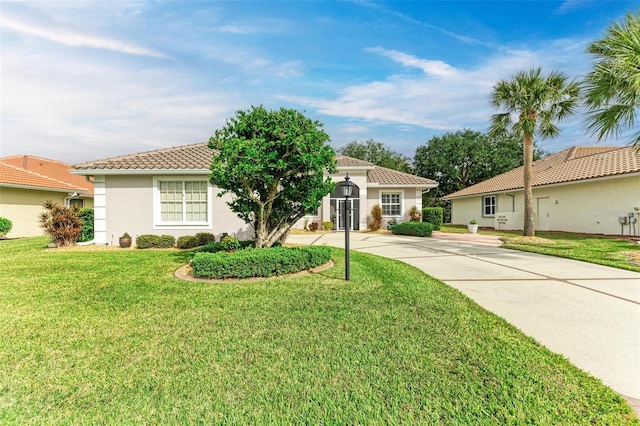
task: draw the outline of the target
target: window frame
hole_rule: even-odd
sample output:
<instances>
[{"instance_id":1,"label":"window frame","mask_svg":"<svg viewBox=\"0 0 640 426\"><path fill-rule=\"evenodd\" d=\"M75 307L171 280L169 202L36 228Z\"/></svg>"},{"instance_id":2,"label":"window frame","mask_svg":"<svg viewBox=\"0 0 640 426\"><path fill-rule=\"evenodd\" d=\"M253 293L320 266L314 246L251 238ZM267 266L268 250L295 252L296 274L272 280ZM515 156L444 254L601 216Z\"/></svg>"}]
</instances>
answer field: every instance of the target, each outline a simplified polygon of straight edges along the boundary
<instances>
[{"instance_id":1,"label":"window frame","mask_svg":"<svg viewBox=\"0 0 640 426\"><path fill-rule=\"evenodd\" d=\"M482 217L495 217L495 216L497 209L497 196L495 195L488 195L482 197L482 206L481 204L482 212ZM493 199L491 200L493 201L488 204L486 202L487 199ZM489 212L487 212L487 208L489 208Z\"/></svg>"},{"instance_id":2,"label":"window frame","mask_svg":"<svg viewBox=\"0 0 640 426\"><path fill-rule=\"evenodd\" d=\"M386 217L397 217L395 218L403 217L404 205L404 190L395 190L393 191L380 191L379 202L380 202L380 206L382 210L382 215ZM398 203L384 203L383 200L384 195L398 195L399 199ZM389 213L385 213L385 206L393 206L398 205L399 209L398 214Z\"/></svg>"},{"instance_id":3,"label":"window frame","mask_svg":"<svg viewBox=\"0 0 640 426\"><path fill-rule=\"evenodd\" d=\"M193 176L164 176L160 177L154 177L153 182L153 225L154 229L165 229L169 228L176 229L205 228L211 228L212 220L212 209L213 189L207 178L201 178ZM173 221L162 221L162 203L160 189L160 185L165 182L180 182L182 185L182 212L183 220ZM206 183L206 220L202 221L187 221L186 218L187 213L186 184L188 182Z\"/></svg>"}]
</instances>

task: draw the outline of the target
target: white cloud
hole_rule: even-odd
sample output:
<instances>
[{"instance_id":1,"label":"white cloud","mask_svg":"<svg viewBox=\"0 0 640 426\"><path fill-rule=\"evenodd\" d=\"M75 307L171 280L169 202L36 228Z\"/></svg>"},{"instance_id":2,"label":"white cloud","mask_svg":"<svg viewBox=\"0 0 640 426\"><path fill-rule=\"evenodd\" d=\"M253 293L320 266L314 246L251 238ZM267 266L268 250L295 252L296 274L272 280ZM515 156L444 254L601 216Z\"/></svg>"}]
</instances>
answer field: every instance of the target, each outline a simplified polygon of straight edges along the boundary
<instances>
[{"instance_id":1,"label":"white cloud","mask_svg":"<svg viewBox=\"0 0 640 426\"><path fill-rule=\"evenodd\" d=\"M584 70L588 61L583 52L582 43L566 41L553 44L550 50L533 51L529 50L511 50L502 52L471 69L456 68L441 61L419 58L405 53L377 48L367 50L393 60L407 67L417 67L424 72L418 75L412 73L392 75L383 80L346 87L334 98L284 97L290 101L316 108L319 113L331 116L358 120L379 125L392 123L398 130L402 126L417 126L426 130L451 131L468 128L484 131L489 127L489 118L493 112L489 100L493 85L501 79L509 78L517 71L543 65L543 72L548 72L552 69L559 69L571 76ZM562 64L571 66L571 70L563 69Z\"/></svg>"},{"instance_id":2,"label":"white cloud","mask_svg":"<svg viewBox=\"0 0 640 426\"><path fill-rule=\"evenodd\" d=\"M63 28L46 28L42 26L38 26L20 21L5 14L0 22L0 27L5 30L16 32L25 35L44 39L65 45L75 47L85 47L108 50L127 54L153 57L164 58L168 57L160 52L113 39L83 34Z\"/></svg>"}]
</instances>

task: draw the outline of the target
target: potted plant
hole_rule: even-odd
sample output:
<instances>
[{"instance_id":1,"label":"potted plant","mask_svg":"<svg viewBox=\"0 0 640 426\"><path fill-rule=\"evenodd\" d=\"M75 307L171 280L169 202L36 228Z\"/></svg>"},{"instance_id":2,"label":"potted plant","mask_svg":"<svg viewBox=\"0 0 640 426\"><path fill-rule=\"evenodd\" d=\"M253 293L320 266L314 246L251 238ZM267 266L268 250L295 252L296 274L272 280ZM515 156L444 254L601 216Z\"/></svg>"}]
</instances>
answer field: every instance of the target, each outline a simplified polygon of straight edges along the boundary
<instances>
[{"instance_id":1,"label":"potted plant","mask_svg":"<svg viewBox=\"0 0 640 426\"><path fill-rule=\"evenodd\" d=\"M127 248L131 247L132 241L132 239L130 235L126 232L119 238L119 246L122 248Z\"/></svg>"},{"instance_id":2,"label":"potted plant","mask_svg":"<svg viewBox=\"0 0 640 426\"><path fill-rule=\"evenodd\" d=\"M468 232L474 234L476 234L478 229L478 225L476 220L474 219L472 219L467 226L468 228Z\"/></svg>"}]
</instances>

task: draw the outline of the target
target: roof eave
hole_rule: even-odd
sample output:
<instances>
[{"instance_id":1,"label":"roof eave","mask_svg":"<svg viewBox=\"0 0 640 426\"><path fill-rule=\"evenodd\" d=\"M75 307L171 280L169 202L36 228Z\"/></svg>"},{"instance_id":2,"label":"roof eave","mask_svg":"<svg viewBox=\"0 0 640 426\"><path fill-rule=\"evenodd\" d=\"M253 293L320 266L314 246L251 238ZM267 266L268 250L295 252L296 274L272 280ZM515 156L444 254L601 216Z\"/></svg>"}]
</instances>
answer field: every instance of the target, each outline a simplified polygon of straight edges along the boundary
<instances>
[{"instance_id":1,"label":"roof eave","mask_svg":"<svg viewBox=\"0 0 640 426\"><path fill-rule=\"evenodd\" d=\"M212 173L209 169L77 169L71 171L72 174L77 175L91 176L100 175L208 175Z\"/></svg>"},{"instance_id":2,"label":"roof eave","mask_svg":"<svg viewBox=\"0 0 640 426\"><path fill-rule=\"evenodd\" d=\"M5 187L9 188L22 189L35 190L52 192L71 193L78 192L79 196L88 197L93 197L87 189L75 188L65 188L67 189L27 185L15 184L0 182L0 187Z\"/></svg>"}]
</instances>

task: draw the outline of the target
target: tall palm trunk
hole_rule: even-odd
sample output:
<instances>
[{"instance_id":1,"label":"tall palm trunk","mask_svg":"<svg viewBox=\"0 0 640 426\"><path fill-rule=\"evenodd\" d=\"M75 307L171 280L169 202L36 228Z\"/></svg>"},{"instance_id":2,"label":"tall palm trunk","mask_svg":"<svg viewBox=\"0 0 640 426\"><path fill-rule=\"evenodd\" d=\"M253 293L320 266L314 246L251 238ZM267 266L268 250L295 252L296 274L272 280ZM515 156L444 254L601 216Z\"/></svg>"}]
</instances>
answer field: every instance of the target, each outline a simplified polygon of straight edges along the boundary
<instances>
[{"instance_id":1,"label":"tall palm trunk","mask_svg":"<svg viewBox=\"0 0 640 426\"><path fill-rule=\"evenodd\" d=\"M532 173L533 151L533 136L525 133L523 146L524 166L524 227L523 236L534 236L535 234L534 213L532 187Z\"/></svg>"}]
</instances>

